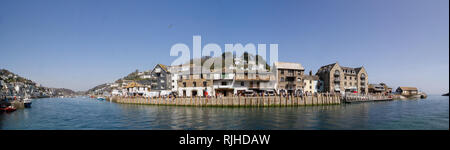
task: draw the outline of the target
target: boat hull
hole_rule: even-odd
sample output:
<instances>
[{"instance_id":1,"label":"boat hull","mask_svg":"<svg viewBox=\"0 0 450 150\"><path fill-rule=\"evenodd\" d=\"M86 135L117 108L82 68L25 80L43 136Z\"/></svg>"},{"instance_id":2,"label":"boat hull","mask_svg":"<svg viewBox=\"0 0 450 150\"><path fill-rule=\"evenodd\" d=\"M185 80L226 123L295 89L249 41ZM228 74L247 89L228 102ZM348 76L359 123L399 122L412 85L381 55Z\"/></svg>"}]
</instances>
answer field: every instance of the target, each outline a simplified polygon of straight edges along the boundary
<instances>
[{"instance_id":1,"label":"boat hull","mask_svg":"<svg viewBox=\"0 0 450 150\"><path fill-rule=\"evenodd\" d=\"M24 103L24 107L27 108L31 108L31 104L33 103L29 102L31 103Z\"/></svg>"}]
</instances>

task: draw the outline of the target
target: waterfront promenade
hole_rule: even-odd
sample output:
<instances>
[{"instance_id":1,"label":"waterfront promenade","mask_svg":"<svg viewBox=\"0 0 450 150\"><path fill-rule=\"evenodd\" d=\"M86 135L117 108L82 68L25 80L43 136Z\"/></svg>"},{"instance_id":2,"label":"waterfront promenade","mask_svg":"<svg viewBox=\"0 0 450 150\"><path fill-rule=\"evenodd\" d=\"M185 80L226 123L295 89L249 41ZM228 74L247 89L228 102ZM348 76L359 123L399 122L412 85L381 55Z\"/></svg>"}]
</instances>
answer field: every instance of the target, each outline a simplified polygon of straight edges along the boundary
<instances>
[{"instance_id":1,"label":"waterfront promenade","mask_svg":"<svg viewBox=\"0 0 450 150\"><path fill-rule=\"evenodd\" d=\"M230 97L188 97L184 98L162 97L153 98L151 97L110 97L106 99L112 102L131 104L139 104L162 105L187 106L222 106L226 107L230 106L237 107L256 107L279 106L296 106L319 105L328 105L341 104L341 100L339 96L317 95L315 96L309 96L297 97L291 96L283 97L279 96L257 97L242 97L238 96Z\"/></svg>"}]
</instances>

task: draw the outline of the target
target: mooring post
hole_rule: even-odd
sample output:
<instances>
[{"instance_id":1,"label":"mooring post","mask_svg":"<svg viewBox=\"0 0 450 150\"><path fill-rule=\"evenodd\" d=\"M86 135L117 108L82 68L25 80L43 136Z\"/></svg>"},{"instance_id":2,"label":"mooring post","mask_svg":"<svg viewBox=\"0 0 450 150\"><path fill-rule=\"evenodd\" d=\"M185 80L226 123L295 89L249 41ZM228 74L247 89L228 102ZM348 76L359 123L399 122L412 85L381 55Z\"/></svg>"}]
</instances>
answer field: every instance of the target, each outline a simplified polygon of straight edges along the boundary
<instances>
[{"instance_id":1,"label":"mooring post","mask_svg":"<svg viewBox=\"0 0 450 150\"><path fill-rule=\"evenodd\" d=\"M293 95L291 101L291 106L296 106L296 99L295 95Z\"/></svg>"},{"instance_id":2,"label":"mooring post","mask_svg":"<svg viewBox=\"0 0 450 150\"><path fill-rule=\"evenodd\" d=\"M238 95L238 107L240 107L240 102L241 104L240 97L242 96Z\"/></svg>"}]
</instances>

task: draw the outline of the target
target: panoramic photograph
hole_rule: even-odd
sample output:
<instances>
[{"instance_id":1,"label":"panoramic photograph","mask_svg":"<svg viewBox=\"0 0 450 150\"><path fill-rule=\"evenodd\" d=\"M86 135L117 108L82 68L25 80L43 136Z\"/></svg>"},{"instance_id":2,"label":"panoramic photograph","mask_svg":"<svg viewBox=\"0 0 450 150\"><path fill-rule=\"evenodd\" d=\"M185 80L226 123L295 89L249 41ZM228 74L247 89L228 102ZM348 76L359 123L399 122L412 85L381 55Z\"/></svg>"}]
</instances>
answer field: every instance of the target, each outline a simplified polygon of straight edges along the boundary
<instances>
[{"instance_id":1,"label":"panoramic photograph","mask_svg":"<svg viewBox=\"0 0 450 150\"><path fill-rule=\"evenodd\" d=\"M260 131L279 130L449 130L449 0L280 0L243 1L233 0L56 0L0 0L0 133L10 130L252 130ZM204 144L208 147L217 140L200 138L185 134L173 143L181 144ZM269 143L277 137L263 134L247 137L259 144ZM232 146L227 140L236 136L223 136L221 143ZM190 138L197 138L196 143L191 143Z\"/></svg>"}]
</instances>

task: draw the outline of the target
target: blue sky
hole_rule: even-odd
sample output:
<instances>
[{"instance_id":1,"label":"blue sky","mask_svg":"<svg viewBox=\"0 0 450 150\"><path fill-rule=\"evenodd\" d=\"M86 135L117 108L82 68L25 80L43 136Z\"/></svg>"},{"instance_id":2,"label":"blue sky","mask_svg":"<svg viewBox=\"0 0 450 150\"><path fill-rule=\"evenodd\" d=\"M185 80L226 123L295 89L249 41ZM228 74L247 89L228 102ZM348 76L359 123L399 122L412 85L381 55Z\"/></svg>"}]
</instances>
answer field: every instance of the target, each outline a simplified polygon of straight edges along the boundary
<instances>
[{"instance_id":1,"label":"blue sky","mask_svg":"<svg viewBox=\"0 0 450 150\"><path fill-rule=\"evenodd\" d=\"M364 66L369 74L369 82L374 83L384 82L395 88L399 86L415 86L424 91L433 94L440 94L449 91L449 0L312 0L252 1L214 0L190 1L180 0L164 1L70 0L1 0L0 5L0 68L5 68L47 86L70 88L76 90L85 90L102 83L114 81L137 69L146 70L153 68L156 63L170 64L176 58L169 55L171 46L176 43L185 43L192 46L192 35L202 35L202 44L217 43L224 49L224 44L231 43L279 44L279 61L302 63L307 73L310 70L316 71L320 66L337 62L344 66L353 67Z\"/></svg>"}]
</instances>

